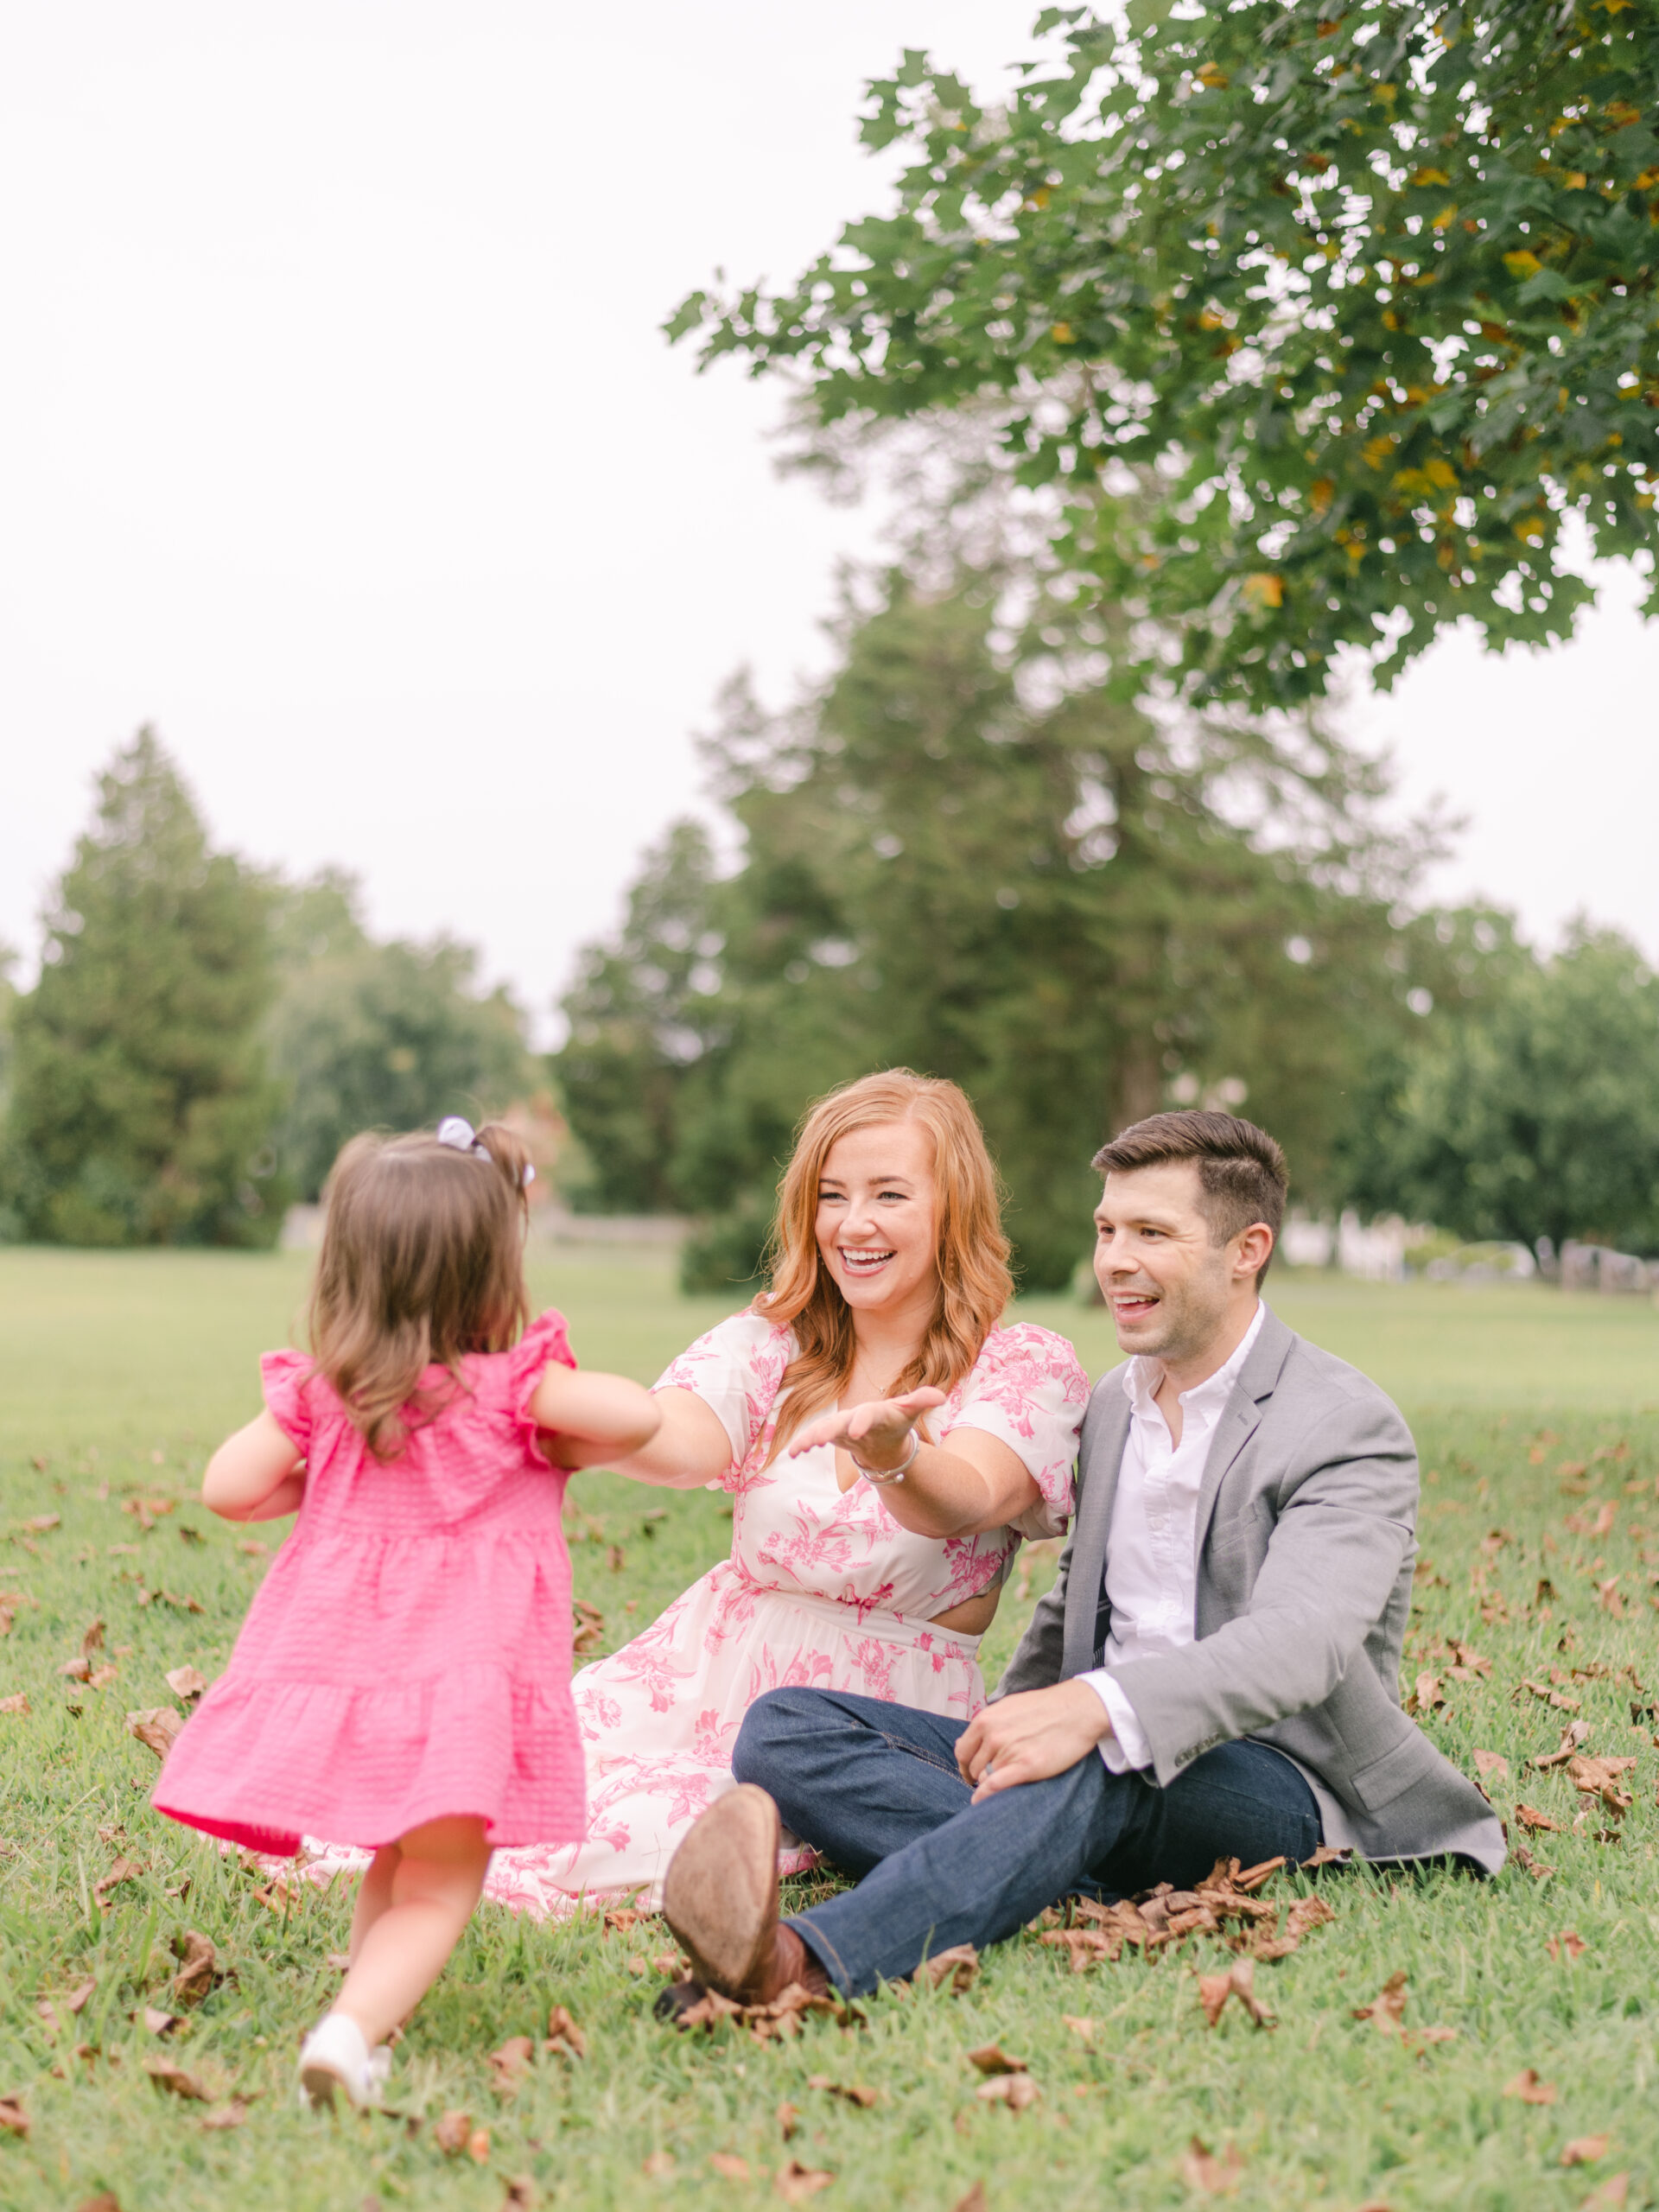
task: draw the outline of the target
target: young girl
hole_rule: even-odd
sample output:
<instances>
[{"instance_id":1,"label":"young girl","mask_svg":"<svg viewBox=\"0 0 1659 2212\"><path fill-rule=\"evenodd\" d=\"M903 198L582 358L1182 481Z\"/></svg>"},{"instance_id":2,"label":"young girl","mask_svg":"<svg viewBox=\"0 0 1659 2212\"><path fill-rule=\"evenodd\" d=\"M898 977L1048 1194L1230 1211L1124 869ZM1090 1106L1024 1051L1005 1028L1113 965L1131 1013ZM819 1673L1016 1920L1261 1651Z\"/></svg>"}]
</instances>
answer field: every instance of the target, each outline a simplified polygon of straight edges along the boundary
<instances>
[{"instance_id":1,"label":"young girl","mask_svg":"<svg viewBox=\"0 0 1659 2212\"><path fill-rule=\"evenodd\" d=\"M235 1522L300 1515L252 1605L230 1662L174 1745L151 1800L167 1815L257 1851L291 1855L306 1833L353 1841L375 1852L356 1901L348 1971L334 2006L307 2039L300 2057L302 2096L365 2104L385 2080L391 2053L378 2046L435 1980L477 1903L493 1847L581 1839L585 1827L582 1751L572 1701L570 1569L560 1516L569 1468L638 1451L660 1418L649 1394L621 1376L578 1373L557 1313L530 1325L522 1256L529 1165L510 1130L450 1119L435 1135L355 1138L335 1166L310 1315L313 1357L280 1351L262 1360L266 1410L219 1447L205 1472L204 1503Z\"/></svg>"}]
</instances>

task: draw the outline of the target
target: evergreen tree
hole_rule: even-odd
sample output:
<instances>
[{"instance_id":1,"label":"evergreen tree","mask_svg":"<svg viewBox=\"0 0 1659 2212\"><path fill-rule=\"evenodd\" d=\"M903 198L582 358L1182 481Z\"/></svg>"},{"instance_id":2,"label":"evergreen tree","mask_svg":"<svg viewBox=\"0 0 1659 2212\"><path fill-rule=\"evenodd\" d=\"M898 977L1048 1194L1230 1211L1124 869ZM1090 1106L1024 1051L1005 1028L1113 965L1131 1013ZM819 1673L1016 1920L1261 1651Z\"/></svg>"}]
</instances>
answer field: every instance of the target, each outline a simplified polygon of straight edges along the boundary
<instances>
[{"instance_id":1,"label":"evergreen tree","mask_svg":"<svg viewBox=\"0 0 1659 2212\"><path fill-rule=\"evenodd\" d=\"M151 729L143 729L100 777L95 816L48 909L41 980L16 1007L6 1166L10 1208L24 1235L66 1243L105 1245L165 1242L258 1245L275 1241L283 1199L267 1139L276 1095L266 1071L259 1029L273 990L267 886L232 855L211 851L204 827L173 763Z\"/></svg>"}]
</instances>

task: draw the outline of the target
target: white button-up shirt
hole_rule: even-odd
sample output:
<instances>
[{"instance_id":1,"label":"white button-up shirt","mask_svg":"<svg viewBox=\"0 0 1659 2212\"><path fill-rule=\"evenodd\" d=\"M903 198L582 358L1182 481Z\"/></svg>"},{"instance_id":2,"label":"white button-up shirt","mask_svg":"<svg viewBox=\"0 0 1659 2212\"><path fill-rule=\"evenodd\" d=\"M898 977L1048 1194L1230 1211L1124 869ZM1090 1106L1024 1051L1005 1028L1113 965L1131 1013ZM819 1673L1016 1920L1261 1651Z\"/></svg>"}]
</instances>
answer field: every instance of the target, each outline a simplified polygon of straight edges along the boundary
<instances>
[{"instance_id":1,"label":"white button-up shirt","mask_svg":"<svg viewBox=\"0 0 1659 2212\"><path fill-rule=\"evenodd\" d=\"M1195 1638L1198 1502L1211 1442L1237 1377L1261 1331L1266 1309L1259 1301L1250 1325L1228 1361L1204 1382L1179 1394L1183 1433L1178 1447L1155 1395L1165 1375L1161 1362L1140 1356L1131 1358L1122 1380L1132 1409L1114 1501L1107 1544L1104 1588L1110 1609L1110 1626L1101 1669L1082 1675L1104 1702L1113 1727L1099 1748L1109 1770L1119 1773L1151 1765L1152 1751L1129 1700L1111 1672L1124 1661L1185 1648Z\"/></svg>"}]
</instances>

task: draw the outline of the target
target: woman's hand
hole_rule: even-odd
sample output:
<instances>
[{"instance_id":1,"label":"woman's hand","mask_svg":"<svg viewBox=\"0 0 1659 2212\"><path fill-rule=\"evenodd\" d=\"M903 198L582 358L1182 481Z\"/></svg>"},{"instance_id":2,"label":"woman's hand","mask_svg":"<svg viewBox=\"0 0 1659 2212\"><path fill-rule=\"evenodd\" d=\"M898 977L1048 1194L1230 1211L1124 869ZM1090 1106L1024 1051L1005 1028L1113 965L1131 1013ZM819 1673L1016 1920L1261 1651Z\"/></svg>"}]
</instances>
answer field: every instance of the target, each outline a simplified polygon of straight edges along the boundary
<instances>
[{"instance_id":1,"label":"woman's hand","mask_svg":"<svg viewBox=\"0 0 1659 2212\"><path fill-rule=\"evenodd\" d=\"M925 1385L893 1399L867 1402L851 1408L833 1410L803 1427L789 1446L791 1459L827 1444L847 1450L855 1464L883 1474L895 1469L911 1452L910 1436L919 1414L944 1402L945 1393Z\"/></svg>"}]
</instances>

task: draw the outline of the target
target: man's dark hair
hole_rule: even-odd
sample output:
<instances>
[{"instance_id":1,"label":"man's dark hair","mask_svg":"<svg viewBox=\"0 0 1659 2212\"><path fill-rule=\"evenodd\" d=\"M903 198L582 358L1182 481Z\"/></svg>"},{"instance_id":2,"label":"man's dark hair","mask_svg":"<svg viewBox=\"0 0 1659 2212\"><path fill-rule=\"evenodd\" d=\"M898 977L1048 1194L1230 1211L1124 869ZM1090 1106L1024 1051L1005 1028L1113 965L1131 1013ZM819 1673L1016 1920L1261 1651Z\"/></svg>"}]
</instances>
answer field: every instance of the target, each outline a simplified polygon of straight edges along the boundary
<instances>
[{"instance_id":1,"label":"man's dark hair","mask_svg":"<svg viewBox=\"0 0 1659 2212\"><path fill-rule=\"evenodd\" d=\"M1288 1177L1283 1150L1271 1136L1248 1121L1221 1112L1185 1110L1161 1113L1131 1125L1096 1152L1091 1165L1104 1175L1191 1160L1198 1167L1201 1192L1200 1206L1217 1245L1223 1245L1258 1221L1271 1228L1276 1246L1284 1213ZM1268 1269L1265 1263L1256 1278L1258 1288Z\"/></svg>"}]
</instances>

